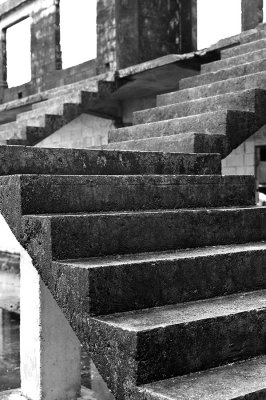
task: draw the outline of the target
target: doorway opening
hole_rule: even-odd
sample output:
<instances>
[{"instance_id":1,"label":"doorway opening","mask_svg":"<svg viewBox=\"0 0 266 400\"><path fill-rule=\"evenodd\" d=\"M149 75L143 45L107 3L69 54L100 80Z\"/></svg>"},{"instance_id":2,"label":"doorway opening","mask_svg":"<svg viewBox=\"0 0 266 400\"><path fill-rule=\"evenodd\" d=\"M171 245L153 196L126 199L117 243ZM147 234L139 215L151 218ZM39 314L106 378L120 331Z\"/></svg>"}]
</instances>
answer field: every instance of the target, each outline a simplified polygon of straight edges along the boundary
<instances>
[{"instance_id":1,"label":"doorway opening","mask_svg":"<svg viewBox=\"0 0 266 400\"><path fill-rule=\"evenodd\" d=\"M198 0L197 5L198 25L197 29L198 41L198 49L206 48L220 40L237 34L241 32L241 0Z\"/></svg>"}]
</instances>

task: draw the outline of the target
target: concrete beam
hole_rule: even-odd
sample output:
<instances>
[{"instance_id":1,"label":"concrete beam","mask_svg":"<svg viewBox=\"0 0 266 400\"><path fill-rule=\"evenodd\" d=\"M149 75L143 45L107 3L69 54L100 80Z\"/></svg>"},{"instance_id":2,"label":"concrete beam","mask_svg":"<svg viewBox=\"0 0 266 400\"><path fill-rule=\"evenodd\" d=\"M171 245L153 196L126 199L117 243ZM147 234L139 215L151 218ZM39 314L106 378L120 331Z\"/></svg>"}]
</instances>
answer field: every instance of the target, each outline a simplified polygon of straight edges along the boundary
<instances>
[{"instance_id":1,"label":"concrete beam","mask_svg":"<svg viewBox=\"0 0 266 400\"><path fill-rule=\"evenodd\" d=\"M47 288L42 281L33 265L29 255L22 249L21 260L21 340L20 354L21 356L21 389L22 395L31 400L72 400L80 397L81 384L80 357L80 344L75 334Z\"/></svg>"}]
</instances>

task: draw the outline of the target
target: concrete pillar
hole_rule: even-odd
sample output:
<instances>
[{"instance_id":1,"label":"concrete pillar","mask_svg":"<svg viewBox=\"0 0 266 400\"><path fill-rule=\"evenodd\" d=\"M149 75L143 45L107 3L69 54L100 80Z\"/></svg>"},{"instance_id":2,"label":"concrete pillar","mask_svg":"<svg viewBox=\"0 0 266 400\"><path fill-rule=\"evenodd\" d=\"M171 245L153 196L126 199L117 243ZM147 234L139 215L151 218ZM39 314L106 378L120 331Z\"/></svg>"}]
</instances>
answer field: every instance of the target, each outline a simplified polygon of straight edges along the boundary
<instances>
[{"instance_id":1,"label":"concrete pillar","mask_svg":"<svg viewBox=\"0 0 266 400\"><path fill-rule=\"evenodd\" d=\"M120 69L170 54L183 53L196 50L197 44L197 0L169 0L165 1L143 0L98 0L97 17L97 54L98 72L103 72Z\"/></svg>"},{"instance_id":2,"label":"concrete pillar","mask_svg":"<svg viewBox=\"0 0 266 400\"><path fill-rule=\"evenodd\" d=\"M242 31L248 30L251 29L256 28L258 24L263 22L263 0L242 0Z\"/></svg>"},{"instance_id":3,"label":"concrete pillar","mask_svg":"<svg viewBox=\"0 0 266 400\"><path fill-rule=\"evenodd\" d=\"M22 249L21 260L21 346L20 352L21 356L21 394L30 400L72 400L77 399L80 395L81 386L80 379L81 375L80 366L80 344L75 334L35 269L28 254Z\"/></svg>"},{"instance_id":4,"label":"concrete pillar","mask_svg":"<svg viewBox=\"0 0 266 400\"><path fill-rule=\"evenodd\" d=\"M0 33L0 102L2 102L4 97L4 90L8 87L7 82L7 66L6 47L6 32L7 31L3 30Z\"/></svg>"}]
</instances>

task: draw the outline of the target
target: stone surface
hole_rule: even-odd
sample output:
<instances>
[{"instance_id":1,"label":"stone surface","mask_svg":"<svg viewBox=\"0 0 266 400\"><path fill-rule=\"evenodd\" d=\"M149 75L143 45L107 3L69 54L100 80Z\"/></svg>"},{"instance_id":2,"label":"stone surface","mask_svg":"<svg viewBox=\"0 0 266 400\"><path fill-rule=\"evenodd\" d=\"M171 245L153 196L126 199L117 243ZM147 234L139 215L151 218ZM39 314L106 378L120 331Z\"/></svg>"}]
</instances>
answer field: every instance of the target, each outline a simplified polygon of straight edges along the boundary
<instances>
[{"instance_id":1,"label":"stone surface","mask_svg":"<svg viewBox=\"0 0 266 400\"><path fill-rule=\"evenodd\" d=\"M219 174L221 169L220 162L220 156L217 154L166 154L157 152L136 152L104 150L60 149L53 149L37 148L18 146L0 146L0 157L5 159L5 163L0 165L0 175L26 174L71 175L125 175L129 174L133 175L160 174Z\"/></svg>"},{"instance_id":2,"label":"stone surface","mask_svg":"<svg viewBox=\"0 0 266 400\"><path fill-rule=\"evenodd\" d=\"M230 151L228 139L225 135L220 135L214 134L210 135L206 133L197 133L189 132L187 133L182 133L175 135L159 137L154 137L143 139L109 143L109 144L102 147L105 149L127 150L142 151L158 151L176 153L220 153L222 157L226 156Z\"/></svg>"},{"instance_id":3,"label":"stone surface","mask_svg":"<svg viewBox=\"0 0 266 400\"><path fill-rule=\"evenodd\" d=\"M130 140L134 140L174 135L181 133L191 132L195 132L195 125L198 133L217 134L223 134L227 136L231 149L236 147L240 144L252 134L255 133L260 125L255 113L243 111L222 110L220 111L212 112L180 118L176 118L163 121L158 121L115 130L109 131L109 142L118 142Z\"/></svg>"},{"instance_id":4,"label":"stone surface","mask_svg":"<svg viewBox=\"0 0 266 400\"><path fill-rule=\"evenodd\" d=\"M88 314L93 315L102 315L148 308L203 299L255 289L261 289L265 287L266 277L264 269L266 253L266 243L252 243L250 244L212 247L201 249L185 250L117 256L53 262L52 275L49 286L58 303L66 311L69 318L79 320Z\"/></svg>"},{"instance_id":5,"label":"stone surface","mask_svg":"<svg viewBox=\"0 0 266 400\"><path fill-rule=\"evenodd\" d=\"M200 86L214 82L230 79L235 77L239 77L245 75L250 75L258 72L265 71L266 65L266 59L260 59L260 60L247 63L230 67L232 68L222 69L218 71L206 73L199 76L192 77L186 78L181 80L179 86L181 90L186 88Z\"/></svg>"},{"instance_id":6,"label":"stone surface","mask_svg":"<svg viewBox=\"0 0 266 400\"><path fill-rule=\"evenodd\" d=\"M266 39L262 37L262 39L257 40L241 44L241 45L222 50L221 53L221 58L224 59L226 58L238 56L244 54L250 53L250 52L258 50L263 49L266 47Z\"/></svg>"},{"instance_id":7,"label":"stone surface","mask_svg":"<svg viewBox=\"0 0 266 400\"><path fill-rule=\"evenodd\" d=\"M266 99L266 91L258 89L251 89L245 91L218 95L192 101L162 106L136 112L133 115L133 121L134 125L142 124L171 119L178 118L210 112L232 109L231 110L255 112L258 116L266 114L262 111L265 107Z\"/></svg>"},{"instance_id":8,"label":"stone surface","mask_svg":"<svg viewBox=\"0 0 266 400\"><path fill-rule=\"evenodd\" d=\"M126 313L103 317L91 318L89 327L90 335L90 349L95 362L99 367L100 372L106 379L118 399L123 397L124 393L128 391L132 385L145 383L168 378L218 366L226 362L231 362L257 356L263 354L265 345L265 329L264 324L266 301L265 290L251 293L245 293L218 298Z\"/></svg>"},{"instance_id":9,"label":"stone surface","mask_svg":"<svg viewBox=\"0 0 266 400\"><path fill-rule=\"evenodd\" d=\"M228 68L239 65L260 60L266 58L266 41L265 43L265 47L260 50L255 50L248 53L245 53L238 56L232 56L232 57L221 60L208 63L201 66L201 70L203 73L212 72L219 71L217 70Z\"/></svg>"},{"instance_id":10,"label":"stone surface","mask_svg":"<svg viewBox=\"0 0 266 400\"><path fill-rule=\"evenodd\" d=\"M258 24L262 22L263 20L263 4L264 6L263 0L255 0L251 2L247 0L241 0L242 4L242 30L246 30L254 28L256 28Z\"/></svg>"},{"instance_id":11,"label":"stone surface","mask_svg":"<svg viewBox=\"0 0 266 400\"><path fill-rule=\"evenodd\" d=\"M185 102L190 100L194 100L199 99L203 97L210 97L210 96L240 91L257 88L264 89L266 88L265 81L266 72L264 71L258 73L240 77L235 78L231 78L226 80L200 86L193 88L183 89L183 90L161 95L157 99L157 105L162 106L170 104Z\"/></svg>"},{"instance_id":12,"label":"stone surface","mask_svg":"<svg viewBox=\"0 0 266 400\"><path fill-rule=\"evenodd\" d=\"M263 357L255 358L242 362L234 363L204 372L193 374L179 378L175 378L147 385L139 388L136 392L134 399L146 399L153 400L161 398L165 398L179 400L195 400L199 399L206 400L223 400L227 399L234 400L263 400L266 394L265 383L265 376L266 360L264 355Z\"/></svg>"}]
</instances>

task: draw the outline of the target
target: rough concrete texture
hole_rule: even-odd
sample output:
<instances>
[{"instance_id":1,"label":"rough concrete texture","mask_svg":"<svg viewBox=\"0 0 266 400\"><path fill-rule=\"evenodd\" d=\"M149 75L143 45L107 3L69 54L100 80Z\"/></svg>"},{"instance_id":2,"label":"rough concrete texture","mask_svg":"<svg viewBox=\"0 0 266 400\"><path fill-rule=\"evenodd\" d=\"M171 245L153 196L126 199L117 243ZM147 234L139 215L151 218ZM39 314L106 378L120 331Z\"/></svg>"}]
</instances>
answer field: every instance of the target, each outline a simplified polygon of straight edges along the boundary
<instances>
[{"instance_id":1,"label":"rough concrete texture","mask_svg":"<svg viewBox=\"0 0 266 400\"><path fill-rule=\"evenodd\" d=\"M265 329L264 324L266 300L265 291L246 293L164 307L119 314L91 319L89 328L90 348L94 360L99 367L99 371L106 379L118 399L135 384L141 384L157 380L161 380L199 370L218 366L226 361L230 362L257 356L263 354L265 343Z\"/></svg>"},{"instance_id":2,"label":"rough concrete texture","mask_svg":"<svg viewBox=\"0 0 266 400\"><path fill-rule=\"evenodd\" d=\"M229 58L204 64L201 67L201 71L202 73L213 72L217 71L221 69L231 68L231 67L251 62L260 61L258 60L266 58L266 46L260 50L255 50L238 56L234 56Z\"/></svg>"},{"instance_id":3,"label":"rough concrete texture","mask_svg":"<svg viewBox=\"0 0 266 400\"><path fill-rule=\"evenodd\" d=\"M243 111L222 110L220 111L212 112L180 118L178 118L162 121L157 121L152 123L137 125L130 127L109 131L109 142L118 142L130 140L147 139L145 138L168 136L188 132L195 132L195 125L198 133L215 134L223 134L227 136L231 149L235 148L252 134L256 132L260 125L255 113Z\"/></svg>"},{"instance_id":4,"label":"rough concrete texture","mask_svg":"<svg viewBox=\"0 0 266 400\"><path fill-rule=\"evenodd\" d=\"M263 21L263 4L264 6L263 0L254 0L251 2L247 0L241 0L242 2L242 30L248 30L257 27L257 25Z\"/></svg>"},{"instance_id":5,"label":"rough concrete texture","mask_svg":"<svg viewBox=\"0 0 266 400\"><path fill-rule=\"evenodd\" d=\"M266 254L265 243L250 244L212 247L201 249L172 251L119 256L114 256L77 260L53 262L52 273L53 277L50 281L50 289L61 307L66 310L70 319L82 320L87 315L102 315L161 306L209 298L238 292L264 288L266 278L264 267Z\"/></svg>"},{"instance_id":6,"label":"rough concrete texture","mask_svg":"<svg viewBox=\"0 0 266 400\"><path fill-rule=\"evenodd\" d=\"M116 175L177 174L219 174L221 170L220 157L218 154L167 154L152 152L139 152L96 150L68 149L53 149L37 148L18 146L0 146L0 153L6 163L0 165L0 175L24 174L73 175Z\"/></svg>"},{"instance_id":7,"label":"rough concrete texture","mask_svg":"<svg viewBox=\"0 0 266 400\"><path fill-rule=\"evenodd\" d=\"M255 204L254 192L255 182L253 177L236 177L206 176L153 175L141 176L74 176L20 175L18 188L19 194L20 215L16 215L18 219L23 214L70 213L106 211L157 209L172 209L183 208L243 205L244 206ZM18 176L0 177L0 182L5 189L7 184L18 183ZM14 200L12 195L9 191L5 203L1 207L2 211Z\"/></svg>"},{"instance_id":8,"label":"rough concrete texture","mask_svg":"<svg viewBox=\"0 0 266 400\"><path fill-rule=\"evenodd\" d=\"M218 71L202 74L198 76L186 78L181 80L179 86L181 90L186 88L200 86L211 83L219 81L226 80L229 78L239 77L243 75L248 75L263 71L265 71L266 65L266 59L260 59L259 61L255 61L231 67L232 68L223 69Z\"/></svg>"},{"instance_id":9,"label":"rough concrete texture","mask_svg":"<svg viewBox=\"0 0 266 400\"><path fill-rule=\"evenodd\" d=\"M37 148L18 146L0 146L0 155L5 161L0 167L0 175L27 174L47 174L52 175L56 174L65 175L116 175L176 174L220 174L221 168L219 154L177 154L153 152L140 152L97 150L67 149L53 149Z\"/></svg>"},{"instance_id":10,"label":"rough concrete texture","mask_svg":"<svg viewBox=\"0 0 266 400\"><path fill-rule=\"evenodd\" d=\"M265 79L266 73L265 71L258 73L240 77L227 79L228 80L213 83L193 88L184 89L179 91L161 95L158 96L157 101L157 105L161 106L193 100L199 99L203 97L208 97L233 92L242 91L255 88L266 89Z\"/></svg>"},{"instance_id":11,"label":"rough concrete texture","mask_svg":"<svg viewBox=\"0 0 266 400\"><path fill-rule=\"evenodd\" d=\"M265 49L266 45L266 39L262 37L262 39L257 40L246 43L241 44L241 45L222 50L221 53L221 58L224 59L250 53L251 52L263 49Z\"/></svg>"},{"instance_id":12,"label":"rough concrete texture","mask_svg":"<svg viewBox=\"0 0 266 400\"><path fill-rule=\"evenodd\" d=\"M210 135L205 133L197 133L189 132L187 133L182 133L175 135L159 137L155 137L144 139L133 140L109 143L109 144L102 147L105 149L128 150L141 151L155 151L177 153L220 153L223 158L230 152L229 142L225 135L220 135L214 134Z\"/></svg>"},{"instance_id":13,"label":"rough concrete texture","mask_svg":"<svg viewBox=\"0 0 266 400\"><path fill-rule=\"evenodd\" d=\"M136 394L131 397L135 400L137 399L146 400L156 400L160 398L165 398L179 400L195 400L199 399L206 400L223 400L227 399L234 400L263 400L266 394L265 385L265 377L266 359L263 355L262 357L254 358L249 360L227 365L204 372L192 374L188 376L175 378L147 385L141 387L136 390Z\"/></svg>"},{"instance_id":14,"label":"rough concrete texture","mask_svg":"<svg viewBox=\"0 0 266 400\"><path fill-rule=\"evenodd\" d=\"M263 241L265 236L265 208L250 207L236 208L228 208L184 210L171 210L132 212L111 212L87 214L77 214L34 216L23 216L23 234L20 242L29 252L42 274L46 283L49 276L51 259L58 260L62 259L85 258L97 256L167 250L239 243L246 243L250 241ZM197 230L193 229L197 225Z\"/></svg>"},{"instance_id":15,"label":"rough concrete texture","mask_svg":"<svg viewBox=\"0 0 266 400\"><path fill-rule=\"evenodd\" d=\"M266 98L266 91L259 89L252 89L235 93L229 93L186 102L162 106L163 107L157 107L136 112L133 115L133 121L134 125L142 124L159 121L195 115L208 112L212 112L229 109L234 110L254 112L259 116L261 114L265 115L261 110L265 108Z\"/></svg>"}]
</instances>

